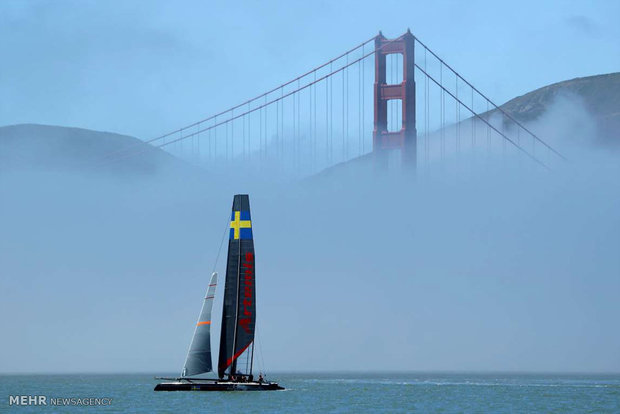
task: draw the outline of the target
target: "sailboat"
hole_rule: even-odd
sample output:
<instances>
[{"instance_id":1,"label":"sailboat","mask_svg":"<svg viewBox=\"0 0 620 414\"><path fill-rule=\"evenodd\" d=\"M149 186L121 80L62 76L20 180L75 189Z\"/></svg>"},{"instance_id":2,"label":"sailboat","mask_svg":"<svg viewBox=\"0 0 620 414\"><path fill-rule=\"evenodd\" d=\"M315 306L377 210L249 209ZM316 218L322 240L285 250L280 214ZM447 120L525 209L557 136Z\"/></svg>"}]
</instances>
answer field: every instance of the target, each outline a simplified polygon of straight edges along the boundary
<instances>
[{"instance_id":1,"label":"sailboat","mask_svg":"<svg viewBox=\"0 0 620 414\"><path fill-rule=\"evenodd\" d=\"M261 374L256 380L253 375L253 363L256 316L255 265L254 244L250 212L249 195L234 195L230 225L228 251L222 317L217 378L203 378L199 376L213 371L211 351L211 316L217 281L217 272L212 275L182 372L179 378L156 378L171 381L160 383L155 386L155 391L245 391L280 390L285 389L274 382L265 381ZM245 364L239 358L245 354Z\"/></svg>"}]
</instances>

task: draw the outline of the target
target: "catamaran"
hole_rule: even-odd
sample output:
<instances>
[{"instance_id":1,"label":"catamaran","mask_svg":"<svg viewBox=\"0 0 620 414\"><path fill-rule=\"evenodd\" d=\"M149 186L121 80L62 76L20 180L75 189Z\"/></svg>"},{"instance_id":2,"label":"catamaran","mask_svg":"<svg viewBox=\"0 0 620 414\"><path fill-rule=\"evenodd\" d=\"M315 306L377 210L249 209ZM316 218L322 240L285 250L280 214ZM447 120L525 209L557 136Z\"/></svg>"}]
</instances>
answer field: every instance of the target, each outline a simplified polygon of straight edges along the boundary
<instances>
[{"instance_id":1,"label":"catamaran","mask_svg":"<svg viewBox=\"0 0 620 414\"><path fill-rule=\"evenodd\" d=\"M249 195L234 195L230 225L227 263L222 316L218 366L217 370L218 378L203 378L199 376L213 371L211 351L211 316L217 281L217 272L212 275L181 376L177 378L156 378L171 381L157 384L154 391L245 391L280 390L285 389L274 382L266 382L261 375L256 380L253 375L254 342L256 318L255 263L254 246L249 199ZM239 362L242 355L246 355L245 364Z\"/></svg>"}]
</instances>

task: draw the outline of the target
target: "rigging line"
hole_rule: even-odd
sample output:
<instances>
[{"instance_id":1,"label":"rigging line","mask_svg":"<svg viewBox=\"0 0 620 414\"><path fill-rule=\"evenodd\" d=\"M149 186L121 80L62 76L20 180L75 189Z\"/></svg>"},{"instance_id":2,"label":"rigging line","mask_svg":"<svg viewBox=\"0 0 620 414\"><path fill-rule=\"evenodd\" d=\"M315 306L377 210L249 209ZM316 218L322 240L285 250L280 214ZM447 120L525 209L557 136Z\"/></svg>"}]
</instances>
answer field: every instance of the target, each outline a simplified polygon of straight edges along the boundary
<instances>
[{"instance_id":1,"label":"rigging line","mask_svg":"<svg viewBox=\"0 0 620 414\"><path fill-rule=\"evenodd\" d=\"M279 116L280 112L279 107L280 103L279 99L276 103L276 143L275 147L276 151L276 158L280 157L279 156L279 148L280 144L279 135L280 125ZM279 158L278 161L280 161Z\"/></svg>"},{"instance_id":2,"label":"rigging line","mask_svg":"<svg viewBox=\"0 0 620 414\"><path fill-rule=\"evenodd\" d=\"M457 100L455 100L455 106L456 128L456 149L457 153L459 152L460 148L460 107ZM455 80L456 85L455 86L455 94L458 100L458 77L456 77Z\"/></svg>"},{"instance_id":3,"label":"rigging line","mask_svg":"<svg viewBox=\"0 0 620 414\"><path fill-rule=\"evenodd\" d=\"M491 151L491 131L487 124L487 153L490 153ZM489 112L489 102L487 99L487 108L486 115L490 121L491 118Z\"/></svg>"},{"instance_id":4,"label":"rigging line","mask_svg":"<svg viewBox=\"0 0 620 414\"><path fill-rule=\"evenodd\" d=\"M349 67L343 72L344 80L345 84L343 92L344 101L343 105L344 105L346 115L343 115L344 119L343 121L345 124L345 130L344 134L345 138L343 142L345 147L344 154L344 159L346 160L348 156L349 138ZM346 59L347 64L348 62L349 56L347 54Z\"/></svg>"},{"instance_id":5,"label":"rigging line","mask_svg":"<svg viewBox=\"0 0 620 414\"><path fill-rule=\"evenodd\" d=\"M226 225L224 229L218 251L215 261L212 271L213 274L215 272L222 248L224 240L226 236L227 231L230 227L230 222L228 218L229 217L227 214L226 219Z\"/></svg>"},{"instance_id":6,"label":"rigging line","mask_svg":"<svg viewBox=\"0 0 620 414\"><path fill-rule=\"evenodd\" d=\"M285 146L284 127L284 104L285 102L283 97L282 99L283 92L283 88L280 89L281 93L281 98L282 98L280 106L281 110L280 123L281 123L280 128L281 133L281 137L280 141L281 141L280 155L281 159L282 157L286 158L284 154L285 150ZM282 162L282 160L279 161Z\"/></svg>"},{"instance_id":7,"label":"rigging line","mask_svg":"<svg viewBox=\"0 0 620 414\"><path fill-rule=\"evenodd\" d=\"M426 81L426 163L428 164L430 159L431 151L431 139L429 131L430 131L431 117L431 85L429 81L427 76L423 77Z\"/></svg>"},{"instance_id":8,"label":"rigging line","mask_svg":"<svg viewBox=\"0 0 620 414\"><path fill-rule=\"evenodd\" d=\"M430 120L430 84L427 77L425 77L426 97L425 95L426 102L425 102L426 130L426 152L425 156L426 158L425 160L428 166L429 163L430 153L430 136L429 132Z\"/></svg>"},{"instance_id":9,"label":"rigging line","mask_svg":"<svg viewBox=\"0 0 620 414\"><path fill-rule=\"evenodd\" d=\"M361 133L361 101L361 60L358 64L358 133L357 131L358 139L358 152L357 156L359 157L362 153L362 148L361 141L362 138Z\"/></svg>"},{"instance_id":10,"label":"rigging line","mask_svg":"<svg viewBox=\"0 0 620 414\"><path fill-rule=\"evenodd\" d=\"M255 329L255 335L258 339L258 346L261 362L261 364L263 371L262 371L265 375L266 377L266 367L264 362L264 358L262 348L263 348L261 339L260 338L260 334L258 329Z\"/></svg>"},{"instance_id":11,"label":"rigging line","mask_svg":"<svg viewBox=\"0 0 620 414\"><path fill-rule=\"evenodd\" d=\"M302 130L301 126L305 118L306 112L302 109L304 108L305 98L302 92L297 92L294 97L297 103L297 112L295 116L296 122L297 156L299 165L298 172L306 166L307 161L304 156L307 150L307 131L306 129L302 136ZM301 117L303 112L303 118Z\"/></svg>"},{"instance_id":12,"label":"rigging line","mask_svg":"<svg viewBox=\"0 0 620 414\"><path fill-rule=\"evenodd\" d=\"M444 64L444 65L469 86L480 95L489 101L494 107L508 117L512 121L531 135L534 139L538 141L564 160L567 161L568 159L532 132L503 109L492 101L468 81L457 72L449 65L429 48L418 38L414 36L414 40L418 42L421 46L427 50L437 59Z\"/></svg>"},{"instance_id":13,"label":"rigging line","mask_svg":"<svg viewBox=\"0 0 620 414\"><path fill-rule=\"evenodd\" d=\"M302 137L301 129L302 117L301 118L303 104L302 101L302 92L298 92L292 97L296 103L297 112L294 117L295 121L296 148L297 154L296 154L298 166L297 170L298 172L303 168L302 154L304 154L303 147L304 141ZM300 81L297 82L297 88L301 87Z\"/></svg>"},{"instance_id":14,"label":"rigging line","mask_svg":"<svg viewBox=\"0 0 620 414\"><path fill-rule=\"evenodd\" d=\"M472 129L472 137L471 135L472 143L472 149L476 150L475 149L476 142L475 135L475 128L476 130L475 120L472 119L471 121ZM474 91L475 90L471 89L471 104L472 110L474 107Z\"/></svg>"},{"instance_id":15,"label":"rigging line","mask_svg":"<svg viewBox=\"0 0 620 414\"><path fill-rule=\"evenodd\" d=\"M424 78L423 93L424 98L423 102L424 112L424 119L423 123L424 127L424 157L425 167L428 168L428 154L429 150L428 149L429 146L428 129L428 80L425 76ZM427 67L426 62L426 56L425 59L425 68Z\"/></svg>"},{"instance_id":16,"label":"rigging line","mask_svg":"<svg viewBox=\"0 0 620 414\"><path fill-rule=\"evenodd\" d=\"M197 157L200 164L202 159L201 155L201 151L200 147L201 143L200 134L198 134L197 143ZM199 129L199 128L200 127L196 128Z\"/></svg>"},{"instance_id":17,"label":"rigging line","mask_svg":"<svg viewBox=\"0 0 620 414\"><path fill-rule=\"evenodd\" d=\"M179 151L179 145L177 142L173 148L173 150L178 151ZM180 132L179 137L181 137L184 135L181 133ZM181 145L181 151L180 151L182 154L182 147ZM178 154L177 155L178 157Z\"/></svg>"},{"instance_id":18,"label":"rigging line","mask_svg":"<svg viewBox=\"0 0 620 414\"><path fill-rule=\"evenodd\" d=\"M429 108L428 98L429 100L428 87L428 78L424 76L424 122L425 130L424 137L425 135L424 142L424 149L425 165L428 170L429 141L428 128L429 116L428 112ZM425 49L424 58L424 65L425 71L427 68L427 54Z\"/></svg>"},{"instance_id":19,"label":"rigging line","mask_svg":"<svg viewBox=\"0 0 620 414\"><path fill-rule=\"evenodd\" d=\"M330 145L329 154L329 161L331 165L333 157L333 77L330 77L329 80L330 85L329 89L330 97L329 110L330 114L330 118L329 125L330 123L329 142L329 147ZM330 64L330 72L332 72L332 67Z\"/></svg>"},{"instance_id":20,"label":"rigging line","mask_svg":"<svg viewBox=\"0 0 620 414\"><path fill-rule=\"evenodd\" d=\"M267 156L267 150L268 146L267 142L268 136L268 111L266 106L265 105L264 110L264 115L265 119L264 128L265 128L264 133L264 145L262 149L261 147L261 151L262 159L265 159ZM266 105L267 100L267 99L266 95L264 99L265 100L264 104Z\"/></svg>"},{"instance_id":21,"label":"rigging line","mask_svg":"<svg viewBox=\"0 0 620 414\"><path fill-rule=\"evenodd\" d=\"M444 155L445 155L447 146L446 139L447 141L446 124L446 119L447 115L446 110L446 103L445 88L442 83L441 97L442 113L442 127L443 135L442 133L443 138L442 142Z\"/></svg>"},{"instance_id":22,"label":"rigging line","mask_svg":"<svg viewBox=\"0 0 620 414\"><path fill-rule=\"evenodd\" d=\"M298 146L298 138L296 121L297 113L297 97L293 95L293 109L292 113L293 127L293 160L294 168L297 172L299 171L298 154L297 148ZM297 86L299 88L299 80Z\"/></svg>"},{"instance_id":23,"label":"rigging line","mask_svg":"<svg viewBox=\"0 0 620 414\"><path fill-rule=\"evenodd\" d=\"M343 71L342 74L342 161L346 160L345 153L345 71Z\"/></svg>"},{"instance_id":24,"label":"rigging line","mask_svg":"<svg viewBox=\"0 0 620 414\"><path fill-rule=\"evenodd\" d=\"M366 153L366 144L365 140L366 136L366 128L364 116L366 100L366 90L363 86L366 81L366 61L362 59L362 84L361 82L362 88L362 154ZM364 53L364 46L362 46L362 56Z\"/></svg>"},{"instance_id":25,"label":"rigging line","mask_svg":"<svg viewBox=\"0 0 620 414\"><path fill-rule=\"evenodd\" d=\"M245 160L245 144L246 146L245 139L245 122L246 118L244 117L241 119L242 123L242 160Z\"/></svg>"},{"instance_id":26,"label":"rigging line","mask_svg":"<svg viewBox=\"0 0 620 414\"><path fill-rule=\"evenodd\" d=\"M317 161L317 125L317 84L315 83L313 87L314 91L314 108L313 115L314 113L313 141L314 147L313 156L314 164L313 169L317 168L316 167ZM314 74L314 80L316 83L316 71Z\"/></svg>"},{"instance_id":27,"label":"rigging line","mask_svg":"<svg viewBox=\"0 0 620 414\"><path fill-rule=\"evenodd\" d=\"M231 121L231 161L233 161L235 156L234 149L235 136L234 131L234 121ZM239 119L243 120L243 116ZM231 112L231 115L235 113L233 112Z\"/></svg>"},{"instance_id":28,"label":"rigging line","mask_svg":"<svg viewBox=\"0 0 620 414\"><path fill-rule=\"evenodd\" d=\"M440 150L441 160L443 161L445 149L444 136L445 131L444 130L444 108L443 104L444 100L443 79L443 67L440 62L440 85L439 83L440 91L439 89L440 94L439 98L440 110Z\"/></svg>"},{"instance_id":29,"label":"rigging line","mask_svg":"<svg viewBox=\"0 0 620 414\"><path fill-rule=\"evenodd\" d=\"M506 146L506 144L504 140L502 143L502 156L505 156ZM500 122L501 122L501 130L504 134L505 130L505 125L503 117L502 118Z\"/></svg>"},{"instance_id":30,"label":"rigging line","mask_svg":"<svg viewBox=\"0 0 620 414\"><path fill-rule=\"evenodd\" d=\"M312 88L309 88L308 93L308 112L307 110L308 116L308 130L309 130L307 138L308 146L308 150L310 153L309 160L309 164L311 171L313 167L313 161L312 157L313 145L312 138L313 134L312 127Z\"/></svg>"},{"instance_id":31,"label":"rigging line","mask_svg":"<svg viewBox=\"0 0 620 414\"><path fill-rule=\"evenodd\" d=\"M350 70L349 66L346 70L346 142L345 140L346 146L346 156L348 159L349 151L349 139L350 109L350 90L349 86L350 80ZM349 58L348 54L346 59L347 63Z\"/></svg>"},{"instance_id":32,"label":"rigging line","mask_svg":"<svg viewBox=\"0 0 620 414\"><path fill-rule=\"evenodd\" d=\"M467 106L466 104L459 100L459 102L477 118L482 121L499 134L505 139L522 152L531 159L548 170L552 170L548 166L531 154L508 137L504 135L480 115L476 113L473 109ZM418 64L414 63L415 67L419 69L431 80L437 85L441 87L438 81L429 74L422 69ZM457 98L449 91L444 91L455 99Z\"/></svg>"},{"instance_id":33,"label":"rigging line","mask_svg":"<svg viewBox=\"0 0 620 414\"><path fill-rule=\"evenodd\" d=\"M329 121L328 117L329 105L329 83L327 80L325 83L325 104L326 102L325 109L325 142L326 146L325 151L325 165L328 166L329 164Z\"/></svg>"}]
</instances>

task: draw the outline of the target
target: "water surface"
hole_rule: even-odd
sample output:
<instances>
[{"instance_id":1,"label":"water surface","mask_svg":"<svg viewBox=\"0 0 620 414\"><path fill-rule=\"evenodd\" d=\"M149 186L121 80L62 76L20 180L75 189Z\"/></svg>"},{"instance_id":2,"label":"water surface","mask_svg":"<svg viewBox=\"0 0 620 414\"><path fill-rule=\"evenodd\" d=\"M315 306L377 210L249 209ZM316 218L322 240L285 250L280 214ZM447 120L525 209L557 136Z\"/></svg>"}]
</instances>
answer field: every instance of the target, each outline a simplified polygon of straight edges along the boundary
<instances>
[{"instance_id":1,"label":"water surface","mask_svg":"<svg viewBox=\"0 0 620 414\"><path fill-rule=\"evenodd\" d=\"M278 413L297 412L371 412L375 413L410 412L433 413L460 412L561 412L620 413L620 375L473 374L393 373L378 374L342 373L314 374L271 374L268 379L275 380L288 389L284 391L269 392L152 392L156 382L149 374L118 375L0 375L0 411L31 412L110 412L127 413L148 412L152 413L235 412L243 413L262 412ZM59 406L9 407L9 395L43 395L49 398L69 397L82 398L111 398L111 405L95 407Z\"/></svg>"}]
</instances>

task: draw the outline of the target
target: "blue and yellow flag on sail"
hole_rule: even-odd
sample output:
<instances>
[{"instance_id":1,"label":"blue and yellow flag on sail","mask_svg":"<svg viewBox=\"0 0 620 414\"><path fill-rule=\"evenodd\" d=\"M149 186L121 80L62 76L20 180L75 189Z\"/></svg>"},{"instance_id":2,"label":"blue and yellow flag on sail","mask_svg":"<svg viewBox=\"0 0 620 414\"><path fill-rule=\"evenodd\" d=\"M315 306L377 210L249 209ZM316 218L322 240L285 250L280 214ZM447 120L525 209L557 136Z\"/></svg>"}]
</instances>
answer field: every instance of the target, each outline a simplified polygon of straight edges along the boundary
<instances>
[{"instance_id":1,"label":"blue and yellow flag on sail","mask_svg":"<svg viewBox=\"0 0 620 414\"><path fill-rule=\"evenodd\" d=\"M252 229L251 222L250 211L236 211L232 211L230 226L230 234L229 239L233 240L242 239L252 239Z\"/></svg>"}]
</instances>

